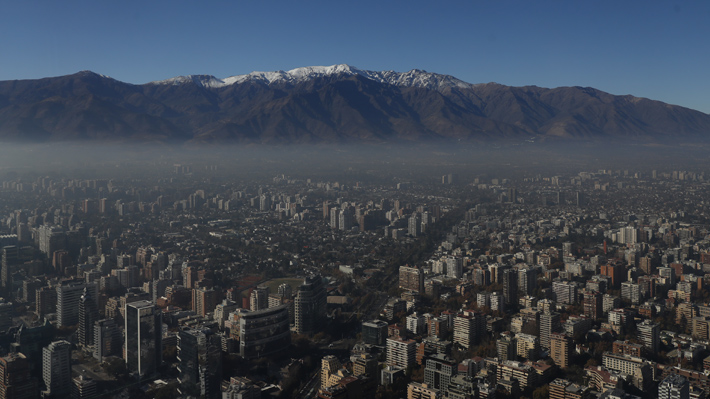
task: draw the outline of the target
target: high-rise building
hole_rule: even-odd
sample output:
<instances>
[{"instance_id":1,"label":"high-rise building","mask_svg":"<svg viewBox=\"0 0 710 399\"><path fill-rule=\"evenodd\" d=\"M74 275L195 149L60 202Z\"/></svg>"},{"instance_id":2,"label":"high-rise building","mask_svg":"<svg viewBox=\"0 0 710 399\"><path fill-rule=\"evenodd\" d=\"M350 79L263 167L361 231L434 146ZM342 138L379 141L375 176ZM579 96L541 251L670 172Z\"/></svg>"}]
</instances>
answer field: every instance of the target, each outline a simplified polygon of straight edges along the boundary
<instances>
[{"instance_id":1,"label":"high-rise building","mask_svg":"<svg viewBox=\"0 0 710 399\"><path fill-rule=\"evenodd\" d=\"M572 349L572 341L570 337L560 333L552 333L550 339L551 342L550 347L550 356L558 367L562 368L566 368L570 366L571 353Z\"/></svg>"},{"instance_id":2,"label":"high-rise building","mask_svg":"<svg viewBox=\"0 0 710 399\"><path fill-rule=\"evenodd\" d=\"M99 320L94 323L94 336L93 340L94 344L94 350L93 355L100 363L103 362L105 357L116 355L120 352L122 346L121 339L121 327L112 319L102 319L104 320Z\"/></svg>"},{"instance_id":3,"label":"high-rise building","mask_svg":"<svg viewBox=\"0 0 710 399\"><path fill-rule=\"evenodd\" d=\"M507 360L517 360L517 342L513 334L509 332L504 332L501 336L496 342L498 359L502 361Z\"/></svg>"},{"instance_id":4,"label":"high-rise building","mask_svg":"<svg viewBox=\"0 0 710 399\"><path fill-rule=\"evenodd\" d=\"M71 399L94 399L98 397L98 393L96 381L86 376L81 375L73 379Z\"/></svg>"},{"instance_id":5,"label":"high-rise building","mask_svg":"<svg viewBox=\"0 0 710 399\"><path fill-rule=\"evenodd\" d=\"M586 316L594 320L599 319L603 317L603 295L599 292L592 291L590 292L585 292L583 300L583 311Z\"/></svg>"},{"instance_id":6,"label":"high-rise building","mask_svg":"<svg viewBox=\"0 0 710 399\"><path fill-rule=\"evenodd\" d=\"M367 344L379 346L384 346L386 342L387 336L387 332L388 324L381 320L370 320L362 323L362 338L364 343Z\"/></svg>"},{"instance_id":7,"label":"high-rise building","mask_svg":"<svg viewBox=\"0 0 710 399\"><path fill-rule=\"evenodd\" d=\"M490 309L493 311L501 312L501 313L505 311L505 300L503 295L499 292L492 292L490 295Z\"/></svg>"},{"instance_id":8,"label":"high-rise building","mask_svg":"<svg viewBox=\"0 0 710 399\"><path fill-rule=\"evenodd\" d=\"M211 288L208 289L204 288L194 288L192 291L192 303L193 309L198 316L205 316L209 313L213 312L219 302L219 292Z\"/></svg>"},{"instance_id":9,"label":"high-rise building","mask_svg":"<svg viewBox=\"0 0 710 399\"><path fill-rule=\"evenodd\" d=\"M533 295L537 286L537 275L538 270L534 268L527 267L518 269L518 284L519 292L523 295Z\"/></svg>"},{"instance_id":10,"label":"high-rise building","mask_svg":"<svg viewBox=\"0 0 710 399\"><path fill-rule=\"evenodd\" d=\"M634 304L639 304L641 300L640 286L637 284L629 282L625 282L621 284L621 295L622 299L626 300Z\"/></svg>"},{"instance_id":11,"label":"high-rise building","mask_svg":"<svg viewBox=\"0 0 710 399\"><path fill-rule=\"evenodd\" d=\"M424 293L424 274L421 269L414 267L404 266L400 266L399 271L399 287L407 290L414 291L420 293Z\"/></svg>"},{"instance_id":12,"label":"high-rise building","mask_svg":"<svg viewBox=\"0 0 710 399\"><path fill-rule=\"evenodd\" d=\"M484 337L486 333L486 320L485 315L479 312L470 311L466 311L454 317L453 334L453 343L467 349L474 345L478 344Z\"/></svg>"},{"instance_id":13,"label":"high-rise building","mask_svg":"<svg viewBox=\"0 0 710 399\"><path fill-rule=\"evenodd\" d=\"M460 279L463 275L463 259L459 257L450 257L446 259L447 275L448 277L456 279Z\"/></svg>"},{"instance_id":14,"label":"high-rise building","mask_svg":"<svg viewBox=\"0 0 710 399\"><path fill-rule=\"evenodd\" d=\"M417 237L417 236L421 235L422 230L421 229L422 221L422 217L420 213L414 212L408 220L408 234L413 237Z\"/></svg>"},{"instance_id":15,"label":"high-rise building","mask_svg":"<svg viewBox=\"0 0 710 399\"><path fill-rule=\"evenodd\" d=\"M125 304L125 358L128 371L140 379L153 375L162 362L162 313L151 301L138 301Z\"/></svg>"},{"instance_id":16,"label":"high-rise building","mask_svg":"<svg viewBox=\"0 0 710 399\"><path fill-rule=\"evenodd\" d=\"M283 298L289 299L293 296L292 292L292 288L290 284L284 283L278 286L277 294Z\"/></svg>"},{"instance_id":17,"label":"high-rise building","mask_svg":"<svg viewBox=\"0 0 710 399\"><path fill-rule=\"evenodd\" d=\"M354 212L349 208L344 209L340 210L339 215L339 219L338 228L344 231L348 231L352 229L353 225Z\"/></svg>"},{"instance_id":18,"label":"high-rise building","mask_svg":"<svg viewBox=\"0 0 710 399\"><path fill-rule=\"evenodd\" d=\"M689 382L685 377L675 374L670 374L659 384L658 391L658 399L689 399L690 395L689 390Z\"/></svg>"},{"instance_id":19,"label":"high-rise building","mask_svg":"<svg viewBox=\"0 0 710 399\"><path fill-rule=\"evenodd\" d=\"M48 226L44 225L39 227L37 231L39 238L39 250L45 254L51 257L54 252L61 249L64 249L66 244L66 235L61 227L57 226Z\"/></svg>"},{"instance_id":20,"label":"high-rise building","mask_svg":"<svg viewBox=\"0 0 710 399\"><path fill-rule=\"evenodd\" d=\"M378 363L377 358L369 354L365 353L360 355L353 363L353 376L360 376L365 375L372 378L376 379L379 371Z\"/></svg>"},{"instance_id":21,"label":"high-rise building","mask_svg":"<svg viewBox=\"0 0 710 399\"><path fill-rule=\"evenodd\" d=\"M253 289L250 295L250 310L255 311L264 309L268 308L268 301L269 291L267 287L258 287Z\"/></svg>"},{"instance_id":22,"label":"high-rise building","mask_svg":"<svg viewBox=\"0 0 710 399\"><path fill-rule=\"evenodd\" d=\"M511 269L507 269L503 271L503 295L507 306L514 308L517 308L518 304L518 275L517 271Z\"/></svg>"},{"instance_id":23,"label":"high-rise building","mask_svg":"<svg viewBox=\"0 0 710 399\"><path fill-rule=\"evenodd\" d=\"M93 345L94 341L94 323L98 320L99 316L98 308L96 303L92 297L90 291L85 288L79 302L79 328L78 326L79 344L86 346Z\"/></svg>"},{"instance_id":24,"label":"high-rise building","mask_svg":"<svg viewBox=\"0 0 710 399\"><path fill-rule=\"evenodd\" d=\"M457 373L457 363L451 358L442 354L436 354L427 358L424 373L424 382L428 387L440 390L442 392L446 392L452 377Z\"/></svg>"},{"instance_id":25,"label":"high-rise building","mask_svg":"<svg viewBox=\"0 0 710 399\"><path fill-rule=\"evenodd\" d=\"M239 334L240 356L250 359L267 355L281 351L285 349L290 345L291 339L289 324L288 304L252 312L245 311L240 315L239 322Z\"/></svg>"},{"instance_id":26,"label":"high-rise building","mask_svg":"<svg viewBox=\"0 0 710 399\"><path fill-rule=\"evenodd\" d=\"M621 302L619 298L615 296L608 294L604 294L603 299L603 312L605 313L611 310L619 308L621 306Z\"/></svg>"},{"instance_id":27,"label":"high-rise building","mask_svg":"<svg viewBox=\"0 0 710 399\"><path fill-rule=\"evenodd\" d=\"M0 298L0 332L6 332L13 324L13 305L11 302L7 302L2 298Z\"/></svg>"},{"instance_id":28,"label":"high-rise building","mask_svg":"<svg viewBox=\"0 0 710 399\"><path fill-rule=\"evenodd\" d=\"M516 334L517 346L517 355L523 357L529 360L537 360L539 355L540 349L540 343L539 338L535 336L530 334L520 333Z\"/></svg>"},{"instance_id":29,"label":"high-rise building","mask_svg":"<svg viewBox=\"0 0 710 399\"><path fill-rule=\"evenodd\" d=\"M324 316L326 311L326 292L320 275L310 276L305 278L304 283L300 287L295 300L295 329L298 334L312 334L317 332L320 322Z\"/></svg>"},{"instance_id":30,"label":"high-rise building","mask_svg":"<svg viewBox=\"0 0 710 399\"><path fill-rule=\"evenodd\" d=\"M68 396L71 392L72 381L71 360L71 344L67 341L54 341L48 346L43 349L43 378L46 389L43 393L43 397L54 397L59 398Z\"/></svg>"},{"instance_id":31,"label":"high-rise building","mask_svg":"<svg viewBox=\"0 0 710 399\"><path fill-rule=\"evenodd\" d=\"M638 336L643 343L646 347L649 352L654 354L658 352L660 343L660 325L649 320L645 320L638 324L637 327Z\"/></svg>"},{"instance_id":32,"label":"high-rise building","mask_svg":"<svg viewBox=\"0 0 710 399\"><path fill-rule=\"evenodd\" d=\"M0 398L5 399L36 399L38 396L38 387L37 380L30 375L29 363L25 355L21 353L11 353L0 359Z\"/></svg>"},{"instance_id":33,"label":"high-rise building","mask_svg":"<svg viewBox=\"0 0 710 399\"><path fill-rule=\"evenodd\" d=\"M561 304L572 304L577 302L577 287L576 283L572 282L564 281L554 281L552 285L552 289L555 295L557 302Z\"/></svg>"},{"instance_id":34,"label":"high-rise building","mask_svg":"<svg viewBox=\"0 0 710 399\"><path fill-rule=\"evenodd\" d=\"M209 329L191 329L178 332L178 351L180 392L184 395L193 395L197 397L214 399L221 398L222 367L221 338Z\"/></svg>"},{"instance_id":35,"label":"high-rise building","mask_svg":"<svg viewBox=\"0 0 710 399\"><path fill-rule=\"evenodd\" d=\"M601 265L600 270L600 274L603 276L611 277L611 283L614 288L618 288L624 280L625 276L624 277L625 272L623 266L619 264L610 263L608 264Z\"/></svg>"},{"instance_id":36,"label":"high-rise building","mask_svg":"<svg viewBox=\"0 0 710 399\"><path fill-rule=\"evenodd\" d=\"M95 283L85 283L77 281L67 281L56 287L57 297L57 304L56 308L57 318L57 323L59 327L64 327L76 325L79 321L79 311L81 298L86 288L90 296L98 307L98 285Z\"/></svg>"},{"instance_id":37,"label":"high-rise building","mask_svg":"<svg viewBox=\"0 0 710 399\"><path fill-rule=\"evenodd\" d=\"M400 367L405 369L415 363L416 351L416 341L412 340L404 340L397 338L387 338L387 365Z\"/></svg>"},{"instance_id":38,"label":"high-rise building","mask_svg":"<svg viewBox=\"0 0 710 399\"><path fill-rule=\"evenodd\" d=\"M540 317L540 343L541 347L547 349L551 348L551 338L552 334L561 330L561 323L560 314L555 312L550 312L548 313L543 313Z\"/></svg>"},{"instance_id":39,"label":"high-rise building","mask_svg":"<svg viewBox=\"0 0 710 399\"><path fill-rule=\"evenodd\" d=\"M23 247L12 245L9 246L0 247L0 253L1 257L0 268L0 284L5 292L6 291L11 290L14 282L13 276L23 263L32 259L32 247Z\"/></svg>"},{"instance_id":40,"label":"high-rise building","mask_svg":"<svg viewBox=\"0 0 710 399\"><path fill-rule=\"evenodd\" d=\"M327 388L331 386L336 385L338 380L337 372L343 367L337 357L330 355L322 358L321 363L321 388Z\"/></svg>"},{"instance_id":41,"label":"high-rise building","mask_svg":"<svg viewBox=\"0 0 710 399\"><path fill-rule=\"evenodd\" d=\"M35 312L41 320L47 314L55 313L57 308L56 304L57 302L57 290L53 287L45 286L47 287L42 287L36 290L35 295L36 310Z\"/></svg>"}]
</instances>

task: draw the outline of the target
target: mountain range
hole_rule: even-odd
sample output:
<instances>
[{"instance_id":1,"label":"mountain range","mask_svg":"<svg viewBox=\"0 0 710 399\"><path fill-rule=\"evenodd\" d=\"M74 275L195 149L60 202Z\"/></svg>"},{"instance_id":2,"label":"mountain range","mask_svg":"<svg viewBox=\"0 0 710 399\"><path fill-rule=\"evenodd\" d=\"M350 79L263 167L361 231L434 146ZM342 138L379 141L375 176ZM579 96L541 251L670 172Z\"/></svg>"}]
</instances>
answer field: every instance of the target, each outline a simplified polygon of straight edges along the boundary
<instances>
[{"instance_id":1,"label":"mountain range","mask_svg":"<svg viewBox=\"0 0 710 399\"><path fill-rule=\"evenodd\" d=\"M226 142L284 144L297 143L390 143L441 140L472 141L573 139L596 140L619 139L646 140L706 139L710 130L710 115L695 110L629 95L617 96L590 87L562 87L550 89L533 86L513 87L494 83L470 84L451 76L416 70L402 73L391 71L366 71L344 64L325 67L307 67L275 72L257 72L220 79L207 75L189 75L138 85L123 82L88 71L65 76L30 80L0 81L0 141L121 141L148 140L206 143Z\"/></svg>"}]
</instances>

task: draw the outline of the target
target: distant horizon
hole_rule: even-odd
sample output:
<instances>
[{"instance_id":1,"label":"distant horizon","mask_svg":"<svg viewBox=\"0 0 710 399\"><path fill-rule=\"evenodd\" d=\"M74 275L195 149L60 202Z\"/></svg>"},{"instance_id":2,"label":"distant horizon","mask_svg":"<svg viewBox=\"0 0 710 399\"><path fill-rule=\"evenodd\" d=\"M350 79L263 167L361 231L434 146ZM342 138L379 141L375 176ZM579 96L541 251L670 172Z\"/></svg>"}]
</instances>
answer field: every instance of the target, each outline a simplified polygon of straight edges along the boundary
<instances>
[{"instance_id":1,"label":"distant horizon","mask_svg":"<svg viewBox=\"0 0 710 399\"><path fill-rule=\"evenodd\" d=\"M0 80L38 79L90 70L135 85L184 75L205 74L222 78L257 71L275 71L315 65L346 64L373 71L419 69L452 76L470 83L496 82L508 86L566 87L570 86L591 87L613 94L643 97L710 113L710 80L706 71L710 61L707 40L710 35L710 2L645 2L641 0L585 2L533 2L518 0L499 2L454 1L440 6L425 1L336 3L319 0L304 3L211 1L205 4L160 1L111 3L80 0L68 4L39 0L5 3L0 19L0 48L4 59Z\"/></svg>"},{"instance_id":2,"label":"distant horizon","mask_svg":"<svg viewBox=\"0 0 710 399\"><path fill-rule=\"evenodd\" d=\"M481 82L472 82L462 79L457 76L440 73L436 71L426 70L419 68L414 68L404 71L388 69L378 70L363 68L356 65L340 63L329 65L306 65L294 68L267 71L263 70L254 70L247 73L224 76L218 76L207 73L202 73L187 75L179 75L167 77L151 81L140 83L125 81L97 71L88 69L79 70L68 74L19 79L6 79L2 81L38 80L42 79L55 78L74 75L83 72L89 72L124 83L138 86L153 83L155 83L180 77L201 76L209 76L220 80L240 76L246 76L253 73L286 72L301 68L318 67L327 67L339 65L346 65L364 71L373 71L377 72L386 71L392 71L398 73L403 73L418 70L444 76L450 76L466 83L474 85L483 84L495 84L513 87L537 87L545 89L553 89L567 87L580 87L584 88L589 87L616 96L625 96L629 95L634 97L657 101L671 105L679 106L710 115L710 110L707 112L680 104L671 103L661 99L641 96L634 93L618 93L610 92L594 86L574 85L552 86L542 86L533 84L511 85L495 81Z\"/></svg>"}]
</instances>

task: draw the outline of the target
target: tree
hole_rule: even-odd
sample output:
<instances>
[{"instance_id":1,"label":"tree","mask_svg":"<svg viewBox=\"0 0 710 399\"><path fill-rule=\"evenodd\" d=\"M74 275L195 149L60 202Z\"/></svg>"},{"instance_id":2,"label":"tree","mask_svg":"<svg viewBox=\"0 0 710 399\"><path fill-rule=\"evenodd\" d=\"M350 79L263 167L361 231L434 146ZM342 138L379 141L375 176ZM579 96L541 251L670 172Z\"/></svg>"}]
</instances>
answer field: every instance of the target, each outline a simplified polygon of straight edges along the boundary
<instances>
[{"instance_id":1,"label":"tree","mask_svg":"<svg viewBox=\"0 0 710 399\"><path fill-rule=\"evenodd\" d=\"M550 385L546 384L538 388L533 391L533 399L545 399L549 397L549 386Z\"/></svg>"}]
</instances>

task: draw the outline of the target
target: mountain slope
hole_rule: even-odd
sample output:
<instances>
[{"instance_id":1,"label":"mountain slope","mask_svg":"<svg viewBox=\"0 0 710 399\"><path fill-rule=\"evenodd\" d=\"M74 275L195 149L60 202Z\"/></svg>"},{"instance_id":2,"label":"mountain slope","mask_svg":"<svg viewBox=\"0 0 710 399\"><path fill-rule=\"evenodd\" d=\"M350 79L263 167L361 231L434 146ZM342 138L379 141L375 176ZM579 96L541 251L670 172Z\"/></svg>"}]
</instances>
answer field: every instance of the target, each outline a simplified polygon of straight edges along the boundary
<instances>
[{"instance_id":1,"label":"mountain slope","mask_svg":"<svg viewBox=\"0 0 710 399\"><path fill-rule=\"evenodd\" d=\"M705 138L710 130L710 115L678 106L631 96L615 96L592 88L568 87L549 89L532 86L512 87L496 84L469 84L453 77L416 70L403 73L366 71L345 65L335 65L330 67L309 67L277 72L258 72L221 79L206 75L185 76L141 85L132 85L87 71L61 77L32 80L0 82L0 139L37 141L58 140L152 140L171 141L273 143L386 142L439 140L486 140L544 138L598 139L627 138L650 140L673 137Z\"/></svg>"}]
</instances>

